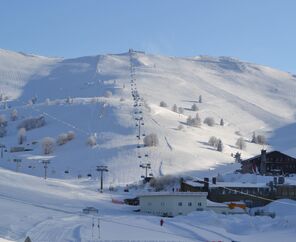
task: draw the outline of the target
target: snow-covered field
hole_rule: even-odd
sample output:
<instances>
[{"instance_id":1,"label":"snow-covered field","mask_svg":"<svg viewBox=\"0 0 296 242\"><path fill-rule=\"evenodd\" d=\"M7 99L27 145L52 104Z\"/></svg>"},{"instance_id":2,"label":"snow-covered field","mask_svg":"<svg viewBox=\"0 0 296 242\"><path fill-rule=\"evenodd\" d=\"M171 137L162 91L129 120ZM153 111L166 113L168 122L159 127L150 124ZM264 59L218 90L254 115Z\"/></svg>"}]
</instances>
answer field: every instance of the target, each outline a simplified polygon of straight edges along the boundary
<instances>
[{"instance_id":1,"label":"snow-covered field","mask_svg":"<svg viewBox=\"0 0 296 242\"><path fill-rule=\"evenodd\" d=\"M121 200L123 193L119 192L107 192L102 194L96 191L99 182L88 180L63 180L51 179L45 180L41 178L0 169L0 182L1 186L0 199L0 212L1 216L0 225L0 237L14 241L22 241L27 235L34 241L42 242L63 241L107 241L112 240L133 241L278 241L282 238L294 238L296 231L296 202L287 200L270 204L265 208L269 211L276 212L277 216L273 219L269 217L257 217L246 215L223 215L208 211L192 213L188 216L180 216L173 218L166 218L163 228L159 224L160 217L146 215L139 212L133 212L137 207L111 203L112 198ZM84 215L81 210L88 206L99 208L99 215ZM98 229L98 222L101 228Z\"/></svg>"},{"instance_id":2,"label":"snow-covered field","mask_svg":"<svg viewBox=\"0 0 296 242\"><path fill-rule=\"evenodd\" d=\"M239 168L231 154L241 152L243 159L258 154L263 146L249 142L253 132L265 135L268 139L267 150L278 149L287 154L296 155L294 130L296 101L295 97L296 79L294 75L260 65L248 63L229 57L211 57L203 56L187 58L164 57L135 52L115 55L103 55L72 59L50 58L0 50L0 93L2 99L0 113L8 119L7 134L0 142L6 146L0 161L0 174L0 237L20 241L28 234L33 241L90 241L99 237L97 227L92 231L92 216L82 216L81 211L86 205L100 208L101 239L192 241L279 241L282 235L286 238L295 235L295 214L281 214L281 211L296 211L295 203L290 201L269 206L280 213L275 219L242 215L225 216L206 212L166 220L164 228L159 226L159 218L133 212L131 207L111 203L111 197L122 197L121 193L109 193L101 194L97 192L97 165L108 165L109 171L105 177L106 187L138 182L144 171L138 165L150 161L154 177L169 174L186 175L201 178L234 171ZM55 145L48 171L49 180L43 180L44 168L40 161L31 158L42 154L42 139L48 136L56 139L60 134L74 130L76 138L63 145ZM10 153L10 148L18 145L18 126L25 118L45 116L46 126L26 131L26 152ZM186 125L187 116L195 117L197 112L202 119L213 117L216 124L212 127L202 123L201 127L191 127ZM143 134L157 133L159 141L158 147L143 147ZM224 152L219 152L207 144L211 135L223 140ZM141 106L135 107L131 92L137 89L141 99ZM243 137L247 144L246 150L240 151L235 144L239 137ZM135 118L143 117L141 124L141 140L137 139L138 131ZM90 134L96 138L96 145L92 147L85 145ZM131 83L130 72L130 56L135 74L135 83ZM13 109L17 109L18 119L11 122L10 115ZM184 109L184 113L180 114L172 111L173 104ZM161 101L167 102L168 107L159 107ZM193 104L198 106L198 111L190 110ZM13 159L21 159L18 168ZM224 119L224 126L219 125L220 119ZM112 92L112 96L106 96L107 91ZM20 173L10 172L16 168ZM202 94L202 103L197 102ZM32 98L38 100L33 105Z\"/></svg>"}]
</instances>

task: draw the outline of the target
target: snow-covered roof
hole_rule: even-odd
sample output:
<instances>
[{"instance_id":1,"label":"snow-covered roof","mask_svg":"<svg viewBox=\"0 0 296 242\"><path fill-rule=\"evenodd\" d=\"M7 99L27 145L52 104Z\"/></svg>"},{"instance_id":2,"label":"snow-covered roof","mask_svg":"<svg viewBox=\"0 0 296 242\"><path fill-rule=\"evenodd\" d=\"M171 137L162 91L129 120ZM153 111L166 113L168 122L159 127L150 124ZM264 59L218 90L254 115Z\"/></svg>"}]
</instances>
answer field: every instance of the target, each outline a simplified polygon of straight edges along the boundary
<instances>
[{"instance_id":1,"label":"snow-covered roof","mask_svg":"<svg viewBox=\"0 0 296 242\"><path fill-rule=\"evenodd\" d=\"M206 192L146 192L148 193L143 193L139 195L139 197L152 196L207 196L208 193Z\"/></svg>"},{"instance_id":2,"label":"snow-covered roof","mask_svg":"<svg viewBox=\"0 0 296 242\"><path fill-rule=\"evenodd\" d=\"M241 187L250 188L263 187L267 187L266 183L259 183L241 182L216 182L216 184L209 182L209 188L220 187L236 188ZM185 183L192 186L197 187L202 187L205 185L201 182L187 181Z\"/></svg>"}]
</instances>

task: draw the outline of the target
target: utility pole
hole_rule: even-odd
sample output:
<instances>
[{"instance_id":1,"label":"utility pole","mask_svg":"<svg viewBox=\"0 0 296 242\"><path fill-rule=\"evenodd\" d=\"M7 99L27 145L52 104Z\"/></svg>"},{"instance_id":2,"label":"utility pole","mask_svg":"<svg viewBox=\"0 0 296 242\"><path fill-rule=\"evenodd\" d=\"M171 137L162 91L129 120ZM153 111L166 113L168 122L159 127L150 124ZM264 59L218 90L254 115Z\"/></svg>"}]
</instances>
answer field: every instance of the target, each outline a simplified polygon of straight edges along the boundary
<instances>
[{"instance_id":1,"label":"utility pole","mask_svg":"<svg viewBox=\"0 0 296 242\"><path fill-rule=\"evenodd\" d=\"M20 164L22 160L20 159L13 159L14 162L16 162L16 172L20 171L19 170Z\"/></svg>"},{"instance_id":2,"label":"utility pole","mask_svg":"<svg viewBox=\"0 0 296 242\"><path fill-rule=\"evenodd\" d=\"M147 180L148 176L148 170L152 169L151 168L151 164L149 163L144 163L139 166L144 169L145 169L145 174L144 181L147 181L148 179Z\"/></svg>"},{"instance_id":3,"label":"utility pole","mask_svg":"<svg viewBox=\"0 0 296 242\"><path fill-rule=\"evenodd\" d=\"M100 187L100 192L103 193L103 174L104 172L108 172L109 171L107 167L108 166L97 166L97 169L96 170L101 173L101 180L100 178L101 182Z\"/></svg>"},{"instance_id":4,"label":"utility pole","mask_svg":"<svg viewBox=\"0 0 296 242\"><path fill-rule=\"evenodd\" d=\"M47 170L49 163L50 165L50 160L42 160L42 165L43 163L45 171L44 175L44 179L47 179Z\"/></svg>"},{"instance_id":5,"label":"utility pole","mask_svg":"<svg viewBox=\"0 0 296 242\"><path fill-rule=\"evenodd\" d=\"M0 144L1 152L1 158L3 158L3 150L6 146L2 144Z\"/></svg>"}]
</instances>

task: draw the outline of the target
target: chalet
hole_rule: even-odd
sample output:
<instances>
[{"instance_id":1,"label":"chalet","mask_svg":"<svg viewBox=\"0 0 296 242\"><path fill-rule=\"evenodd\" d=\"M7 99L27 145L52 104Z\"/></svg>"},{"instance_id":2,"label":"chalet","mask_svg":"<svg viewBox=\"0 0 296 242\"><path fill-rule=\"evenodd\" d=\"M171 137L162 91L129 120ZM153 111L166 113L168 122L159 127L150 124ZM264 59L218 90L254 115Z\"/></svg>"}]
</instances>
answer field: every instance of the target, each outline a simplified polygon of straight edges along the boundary
<instances>
[{"instance_id":1,"label":"chalet","mask_svg":"<svg viewBox=\"0 0 296 242\"><path fill-rule=\"evenodd\" d=\"M211 200L211 201L220 203L227 202L243 201L248 207L262 206L267 204L273 200L286 198L296 200L296 183L286 183L284 177L274 177L273 181L266 183L259 183L237 182L218 182L214 176L210 183L209 178L204 178L204 180L187 181L181 180L181 192L207 192L208 194L207 199Z\"/></svg>"},{"instance_id":2,"label":"chalet","mask_svg":"<svg viewBox=\"0 0 296 242\"><path fill-rule=\"evenodd\" d=\"M242 166L241 168L241 172L244 173L259 173L263 175L287 175L292 173L296 173L296 159L280 152L276 151L266 152L266 150L261 150L261 154L251 158L241 161Z\"/></svg>"}]
</instances>

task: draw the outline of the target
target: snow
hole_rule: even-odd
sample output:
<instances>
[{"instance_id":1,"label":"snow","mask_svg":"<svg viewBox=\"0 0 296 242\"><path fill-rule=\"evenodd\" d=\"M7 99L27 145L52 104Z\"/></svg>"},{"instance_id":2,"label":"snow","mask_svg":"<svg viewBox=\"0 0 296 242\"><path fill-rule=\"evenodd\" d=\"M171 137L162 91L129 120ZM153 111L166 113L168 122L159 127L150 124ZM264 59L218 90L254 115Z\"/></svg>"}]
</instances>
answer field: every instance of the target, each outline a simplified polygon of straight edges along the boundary
<instances>
[{"instance_id":1,"label":"snow","mask_svg":"<svg viewBox=\"0 0 296 242\"><path fill-rule=\"evenodd\" d=\"M277 213L276 218L241 215L224 215L206 211L166 219L163 227L159 227L159 218L133 212L135 208L111 203L112 198L121 200L126 197L132 197L143 191L133 191L131 195L120 192L98 193L98 174L95 166L107 165L109 170L104 177L105 187L137 183L143 173L140 164L150 162L154 177L170 174L201 179L222 173L226 185L230 182L247 185L264 184L273 178L248 175L228 174L240 168L231 155L241 151L243 159L260 154L262 146L249 142L253 132L267 136L269 144L264 147L270 150L279 150L290 155L296 155L294 131L295 127L296 87L295 76L272 68L227 57L208 57L180 58L151 55L139 52L132 53L136 84L131 87L130 78L130 53L82 57L73 59L50 58L0 50L0 93L2 97L0 113L8 118L7 136L0 139L8 151L0 159L0 183L0 238L19 242L29 235L33 241L92 241L91 225L93 217L82 215L82 209L89 206L98 208L101 226L100 237L105 240L137 240L202 241L277 241L294 236L296 223L294 212L295 202L290 200L280 203L271 203L265 208ZM75 138L63 145L55 145L48 169L49 179L43 180L44 168L38 159L43 157L41 142L43 138L49 136L55 138L69 131L75 131ZM18 146L17 127L22 120L42 115L46 118L46 125L40 128L27 131L26 152L9 153L11 147ZM186 117L196 115L191 109L193 103L197 104L201 118L214 117L216 124L213 128L203 124L198 128L186 126ZM159 140L158 147L143 147L143 135L139 142L135 118L139 117L138 111L142 111L143 123L140 134L157 133ZM218 152L207 143L211 135L223 140L224 152ZM135 107L130 90L136 87L141 99L141 107ZM242 136L247 142L246 150L238 150L234 142ZM96 136L97 144L91 148L85 144L90 134ZM18 120L10 122L9 117L13 108L18 110ZM183 115L170 110L174 104L185 109ZM21 159L19 173L12 172L16 169L15 158ZM96 226L93 238L98 240L99 232ZM288 177L287 182L295 184L295 177ZM168 104L167 108L158 106L162 100ZM35 105L29 101L34 97L38 98ZM226 122L224 126L218 125L221 118ZM113 96L105 97L106 91L111 91ZM185 125L181 131L177 127L181 124ZM199 94L204 102L198 103Z\"/></svg>"}]
</instances>

